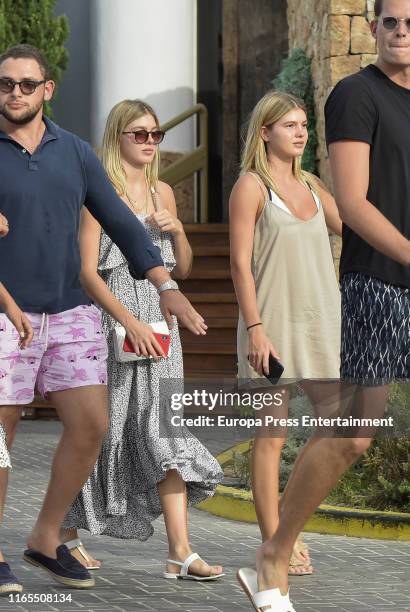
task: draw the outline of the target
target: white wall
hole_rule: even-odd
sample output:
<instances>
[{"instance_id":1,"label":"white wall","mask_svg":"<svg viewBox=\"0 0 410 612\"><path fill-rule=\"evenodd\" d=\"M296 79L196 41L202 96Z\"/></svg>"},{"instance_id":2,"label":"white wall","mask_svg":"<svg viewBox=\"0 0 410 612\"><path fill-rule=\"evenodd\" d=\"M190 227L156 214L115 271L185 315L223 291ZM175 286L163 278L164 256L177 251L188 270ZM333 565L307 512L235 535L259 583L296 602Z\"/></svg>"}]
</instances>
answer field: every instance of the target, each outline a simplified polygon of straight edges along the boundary
<instances>
[{"instance_id":1,"label":"white wall","mask_svg":"<svg viewBox=\"0 0 410 612\"><path fill-rule=\"evenodd\" d=\"M90 140L90 71L89 50L90 8L88 2L73 2L73 0L57 0L55 11L57 15L65 14L69 20L70 33L66 45L69 52L69 60L68 67L64 74L52 106L55 120L62 127L74 132L86 140Z\"/></svg>"},{"instance_id":2,"label":"white wall","mask_svg":"<svg viewBox=\"0 0 410 612\"><path fill-rule=\"evenodd\" d=\"M196 83L196 0L91 0L90 39L91 65L91 135L94 146L100 143L107 115L113 105L124 98L140 98L153 105L162 123L178 114L195 103ZM195 142L194 121L190 122L169 132L162 146L166 150L181 151L191 149Z\"/></svg>"}]
</instances>

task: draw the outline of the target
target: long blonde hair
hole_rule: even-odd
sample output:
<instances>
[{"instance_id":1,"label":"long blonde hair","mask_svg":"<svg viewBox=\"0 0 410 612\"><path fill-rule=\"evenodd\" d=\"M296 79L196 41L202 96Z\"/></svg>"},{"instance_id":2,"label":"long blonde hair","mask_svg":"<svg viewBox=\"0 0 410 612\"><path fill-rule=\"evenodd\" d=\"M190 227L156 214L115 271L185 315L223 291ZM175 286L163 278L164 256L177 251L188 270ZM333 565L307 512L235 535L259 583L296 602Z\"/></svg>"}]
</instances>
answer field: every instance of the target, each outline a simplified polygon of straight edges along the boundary
<instances>
[{"instance_id":1,"label":"long blonde hair","mask_svg":"<svg viewBox=\"0 0 410 612\"><path fill-rule=\"evenodd\" d=\"M145 102L137 99L133 100L126 99L116 104L111 110L108 116L105 128L102 145L99 152L102 163L115 189L120 196L126 195L127 191L127 187L126 174L122 163L120 149L120 139L123 132L128 125L145 114L150 114L154 119L158 127L159 125L158 118L153 108ZM145 169L145 174L148 188L156 190L158 179L160 157L159 148L157 145L154 158L150 164L146 164Z\"/></svg>"},{"instance_id":2,"label":"long blonde hair","mask_svg":"<svg viewBox=\"0 0 410 612\"><path fill-rule=\"evenodd\" d=\"M269 127L278 121L291 110L300 109L306 112L304 102L292 95L281 91L269 91L256 105L251 114L247 130L241 161L241 173L253 172L257 174L265 185L269 186L277 195L281 195L277 186L270 172L267 155L267 146L261 135L261 130L263 126ZM292 171L297 180L308 187L315 188L314 178L308 173L302 170L300 156L294 158L292 165Z\"/></svg>"}]
</instances>

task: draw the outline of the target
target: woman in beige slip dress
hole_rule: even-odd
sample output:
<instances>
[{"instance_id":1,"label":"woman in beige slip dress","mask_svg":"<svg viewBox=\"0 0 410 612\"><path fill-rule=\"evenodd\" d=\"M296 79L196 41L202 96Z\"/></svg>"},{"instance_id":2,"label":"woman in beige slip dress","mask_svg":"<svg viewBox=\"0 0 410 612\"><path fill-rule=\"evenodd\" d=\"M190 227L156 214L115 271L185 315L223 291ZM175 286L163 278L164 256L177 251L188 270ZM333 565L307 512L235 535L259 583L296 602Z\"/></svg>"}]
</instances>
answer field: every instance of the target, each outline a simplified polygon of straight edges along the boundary
<instances>
[{"instance_id":1,"label":"woman in beige slip dress","mask_svg":"<svg viewBox=\"0 0 410 612\"><path fill-rule=\"evenodd\" d=\"M240 310L237 338L238 360L238 378L249 387L263 389L268 382L264 375L269 372L268 361L271 354L284 365L283 381L297 380L303 385L310 399L317 403L319 381L339 378L340 320L340 296L332 258L327 227L341 236L341 223L335 202L319 179L301 170L301 158L308 138L306 113L302 102L290 95L280 92L269 92L258 103L251 116L242 158L241 174L232 191L230 206L231 269ZM286 432L275 430L274 435L256 435L252 453L252 486L257 515L263 541L270 539L279 524L279 465ZM312 574L307 546L297 540L289 569L289 575ZM274 416L286 416L288 393L285 387L281 412L276 407ZM272 409L265 407L257 416L272 414Z\"/></svg>"}]
</instances>

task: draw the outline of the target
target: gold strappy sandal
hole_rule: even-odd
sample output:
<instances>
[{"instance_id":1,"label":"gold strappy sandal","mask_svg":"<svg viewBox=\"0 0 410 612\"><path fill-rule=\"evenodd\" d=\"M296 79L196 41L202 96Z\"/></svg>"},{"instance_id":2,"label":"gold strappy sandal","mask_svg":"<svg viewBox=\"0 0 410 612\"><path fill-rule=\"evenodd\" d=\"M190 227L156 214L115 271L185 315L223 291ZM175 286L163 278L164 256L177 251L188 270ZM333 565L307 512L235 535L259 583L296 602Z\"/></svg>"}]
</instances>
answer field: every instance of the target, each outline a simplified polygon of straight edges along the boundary
<instances>
[{"instance_id":1,"label":"gold strappy sandal","mask_svg":"<svg viewBox=\"0 0 410 612\"><path fill-rule=\"evenodd\" d=\"M83 544L79 538L77 538L64 543L65 544L73 557L77 560L89 570L96 570L100 569L101 565L96 565L96 560L92 558L85 548Z\"/></svg>"}]
</instances>

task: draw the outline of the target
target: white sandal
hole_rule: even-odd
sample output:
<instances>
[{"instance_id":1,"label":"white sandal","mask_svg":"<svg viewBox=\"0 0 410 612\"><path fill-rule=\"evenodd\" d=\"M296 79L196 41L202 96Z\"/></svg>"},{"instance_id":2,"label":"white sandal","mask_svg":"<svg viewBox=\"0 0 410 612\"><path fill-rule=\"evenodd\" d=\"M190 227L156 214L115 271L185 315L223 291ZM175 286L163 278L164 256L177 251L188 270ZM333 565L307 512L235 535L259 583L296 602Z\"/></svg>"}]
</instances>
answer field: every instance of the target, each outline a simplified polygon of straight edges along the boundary
<instances>
[{"instance_id":1,"label":"white sandal","mask_svg":"<svg viewBox=\"0 0 410 612\"><path fill-rule=\"evenodd\" d=\"M89 570L96 570L100 569L100 565L84 565L84 561L86 564L90 562L91 558L84 546L82 542L79 538L77 538L64 543L67 547L74 558L76 559ZM78 551L78 555L73 553Z\"/></svg>"},{"instance_id":2,"label":"white sandal","mask_svg":"<svg viewBox=\"0 0 410 612\"><path fill-rule=\"evenodd\" d=\"M250 568L241 568L237 573L237 579L253 606L256 612L296 612L289 598L289 592L284 597L281 593L279 588L272 589L258 592L257 572Z\"/></svg>"},{"instance_id":3,"label":"white sandal","mask_svg":"<svg viewBox=\"0 0 410 612\"><path fill-rule=\"evenodd\" d=\"M175 560L167 559L167 563L176 565L182 568L179 573L167 572L163 572L163 577L166 579L185 579L199 581L208 581L218 579L226 575L223 573L215 575L203 576L188 573L189 568L193 561L198 560L202 560L200 556L196 553L193 553L187 557L184 562L177 561Z\"/></svg>"}]
</instances>

